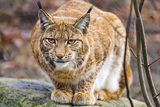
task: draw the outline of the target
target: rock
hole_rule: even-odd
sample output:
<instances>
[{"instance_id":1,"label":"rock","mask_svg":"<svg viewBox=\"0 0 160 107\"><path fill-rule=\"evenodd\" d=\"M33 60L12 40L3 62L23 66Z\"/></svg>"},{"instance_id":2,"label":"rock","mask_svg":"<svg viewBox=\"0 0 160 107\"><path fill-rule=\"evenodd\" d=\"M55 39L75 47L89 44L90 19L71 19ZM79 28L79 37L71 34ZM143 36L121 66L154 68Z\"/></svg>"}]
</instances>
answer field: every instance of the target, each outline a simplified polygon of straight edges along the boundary
<instances>
[{"instance_id":1,"label":"rock","mask_svg":"<svg viewBox=\"0 0 160 107\"><path fill-rule=\"evenodd\" d=\"M70 105L66 105L58 104L50 100L51 91L53 90L53 85L48 83L41 82L36 80L18 79L4 78L0 78L0 107L73 107ZM94 107L126 107L130 107L130 105L127 99L128 98L121 98L118 100L99 101L95 102L97 103L94 105ZM147 107L145 104L145 103L139 101L133 100L134 104L134 107ZM89 106L86 106L87 107Z\"/></svg>"}]
</instances>

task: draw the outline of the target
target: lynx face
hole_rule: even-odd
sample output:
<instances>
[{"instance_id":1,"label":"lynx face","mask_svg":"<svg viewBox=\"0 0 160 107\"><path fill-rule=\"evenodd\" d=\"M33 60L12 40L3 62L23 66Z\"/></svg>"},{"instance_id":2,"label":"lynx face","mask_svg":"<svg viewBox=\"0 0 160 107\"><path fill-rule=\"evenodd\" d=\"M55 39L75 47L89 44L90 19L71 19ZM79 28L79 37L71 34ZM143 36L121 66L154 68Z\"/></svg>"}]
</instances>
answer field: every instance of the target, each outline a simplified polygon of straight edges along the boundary
<instances>
[{"instance_id":1,"label":"lynx face","mask_svg":"<svg viewBox=\"0 0 160 107\"><path fill-rule=\"evenodd\" d=\"M58 24L49 18L51 16L47 15L44 11L41 11L40 16L42 31L43 32L41 36L40 43L41 50L46 60L47 61L48 61L54 70L64 70L62 69L74 70L80 66L82 66L84 61L87 60L89 52L89 46L86 33L86 29L89 23L88 16L87 14L83 19L79 19L74 25L67 25L64 23Z\"/></svg>"}]
</instances>

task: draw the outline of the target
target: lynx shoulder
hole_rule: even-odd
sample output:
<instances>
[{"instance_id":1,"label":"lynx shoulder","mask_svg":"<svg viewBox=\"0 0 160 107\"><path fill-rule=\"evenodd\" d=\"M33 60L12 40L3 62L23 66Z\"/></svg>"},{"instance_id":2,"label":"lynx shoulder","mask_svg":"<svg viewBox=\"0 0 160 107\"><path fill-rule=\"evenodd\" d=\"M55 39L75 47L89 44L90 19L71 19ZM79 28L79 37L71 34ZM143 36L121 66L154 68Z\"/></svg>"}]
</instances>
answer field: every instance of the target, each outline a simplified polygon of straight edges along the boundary
<instances>
[{"instance_id":1,"label":"lynx shoulder","mask_svg":"<svg viewBox=\"0 0 160 107\"><path fill-rule=\"evenodd\" d=\"M86 2L82 0L70 0L69 2L63 5L53 13L49 14L44 10L38 1L39 11L39 19L36 24L32 32L31 45L33 52L35 58L41 67L48 74L51 79L54 86L54 89L50 98L56 102L63 103L71 103L77 105L95 104L96 99L103 100L114 99L118 99L125 91L125 87L123 71L123 66L122 68L123 61L125 38L126 34L125 29L119 18L115 15L113 13L105 12ZM132 72L130 66L130 54L128 49L127 52L127 64L126 62L128 81L130 86L132 80Z\"/></svg>"}]
</instances>

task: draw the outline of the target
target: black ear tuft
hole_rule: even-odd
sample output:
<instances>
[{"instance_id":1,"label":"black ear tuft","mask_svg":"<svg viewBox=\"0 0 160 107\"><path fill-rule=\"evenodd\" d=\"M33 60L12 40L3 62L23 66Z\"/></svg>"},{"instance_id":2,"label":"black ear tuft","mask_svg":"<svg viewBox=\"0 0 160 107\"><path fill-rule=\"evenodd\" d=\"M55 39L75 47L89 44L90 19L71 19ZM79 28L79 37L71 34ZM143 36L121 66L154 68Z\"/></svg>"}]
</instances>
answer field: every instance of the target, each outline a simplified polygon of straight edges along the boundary
<instances>
[{"instance_id":1,"label":"black ear tuft","mask_svg":"<svg viewBox=\"0 0 160 107\"><path fill-rule=\"evenodd\" d=\"M42 6L40 0L38 0L37 4L40 10L41 8L42 10Z\"/></svg>"},{"instance_id":2,"label":"black ear tuft","mask_svg":"<svg viewBox=\"0 0 160 107\"><path fill-rule=\"evenodd\" d=\"M47 28L47 25L48 27L51 23L51 22L49 14L44 11L45 10L40 9L39 17L40 19L41 24L43 28Z\"/></svg>"},{"instance_id":3,"label":"black ear tuft","mask_svg":"<svg viewBox=\"0 0 160 107\"><path fill-rule=\"evenodd\" d=\"M93 7L94 6L91 6L88 11L87 13L90 13L92 11Z\"/></svg>"},{"instance_id":4,"label":"black ear tuft","mask_svg":"<svg viewBox=\"0 0 160 107\"><path fill-rule=\"evenodd\" d=\"M90 21L90 12L92 11L93 7L94 6L91 6L85 15L81 17L81 18L77 20L74 26L80 30L81 30L83 34L85 34L89 25Z\"/></svg>"},{"instance_id":5,"label":"black ear tuft","mask_svg":"<svg viewBox=\"0 0 160 107\"><path fill-rule=\"evenodd\" d=\"M39 16L41 24L41 25L43 28L47 28L47 25L48 27L51 23L51 19L50 21L51 18L49 14L42 9L42 6L40 0L38 0L37 4L39 8Z\"/></svg>"}]
</instances>

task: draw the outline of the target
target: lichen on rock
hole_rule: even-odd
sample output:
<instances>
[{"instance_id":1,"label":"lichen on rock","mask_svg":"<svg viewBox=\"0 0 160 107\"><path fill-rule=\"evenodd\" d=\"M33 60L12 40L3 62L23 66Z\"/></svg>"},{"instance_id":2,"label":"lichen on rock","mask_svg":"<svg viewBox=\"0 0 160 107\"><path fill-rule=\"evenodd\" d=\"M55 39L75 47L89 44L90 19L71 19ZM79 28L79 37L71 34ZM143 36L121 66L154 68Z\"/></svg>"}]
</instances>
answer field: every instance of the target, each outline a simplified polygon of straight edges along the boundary
<instances>
[{"instance_id":1,"label":"lichen on rock","mask_svg":"<svg viewBox=\"0 0 160 107\"><path fill-rule=\"evenodd\" d=\"M20 79L2 78L0 78L0 107L72 107L72 105L66 105L58 104L50 100L50 96L53 89L53 85L51 84L38 81L34 80ZM98 100L94 106L95 107L130 107L130 105L127 99L128 98L122 98L118 100L99 101ZM145 103L139 101L133 100L134 104L135 107L147 107ZM88 107L92 107L90 106L85 106Z\"/></svg>"}]
</instances>

